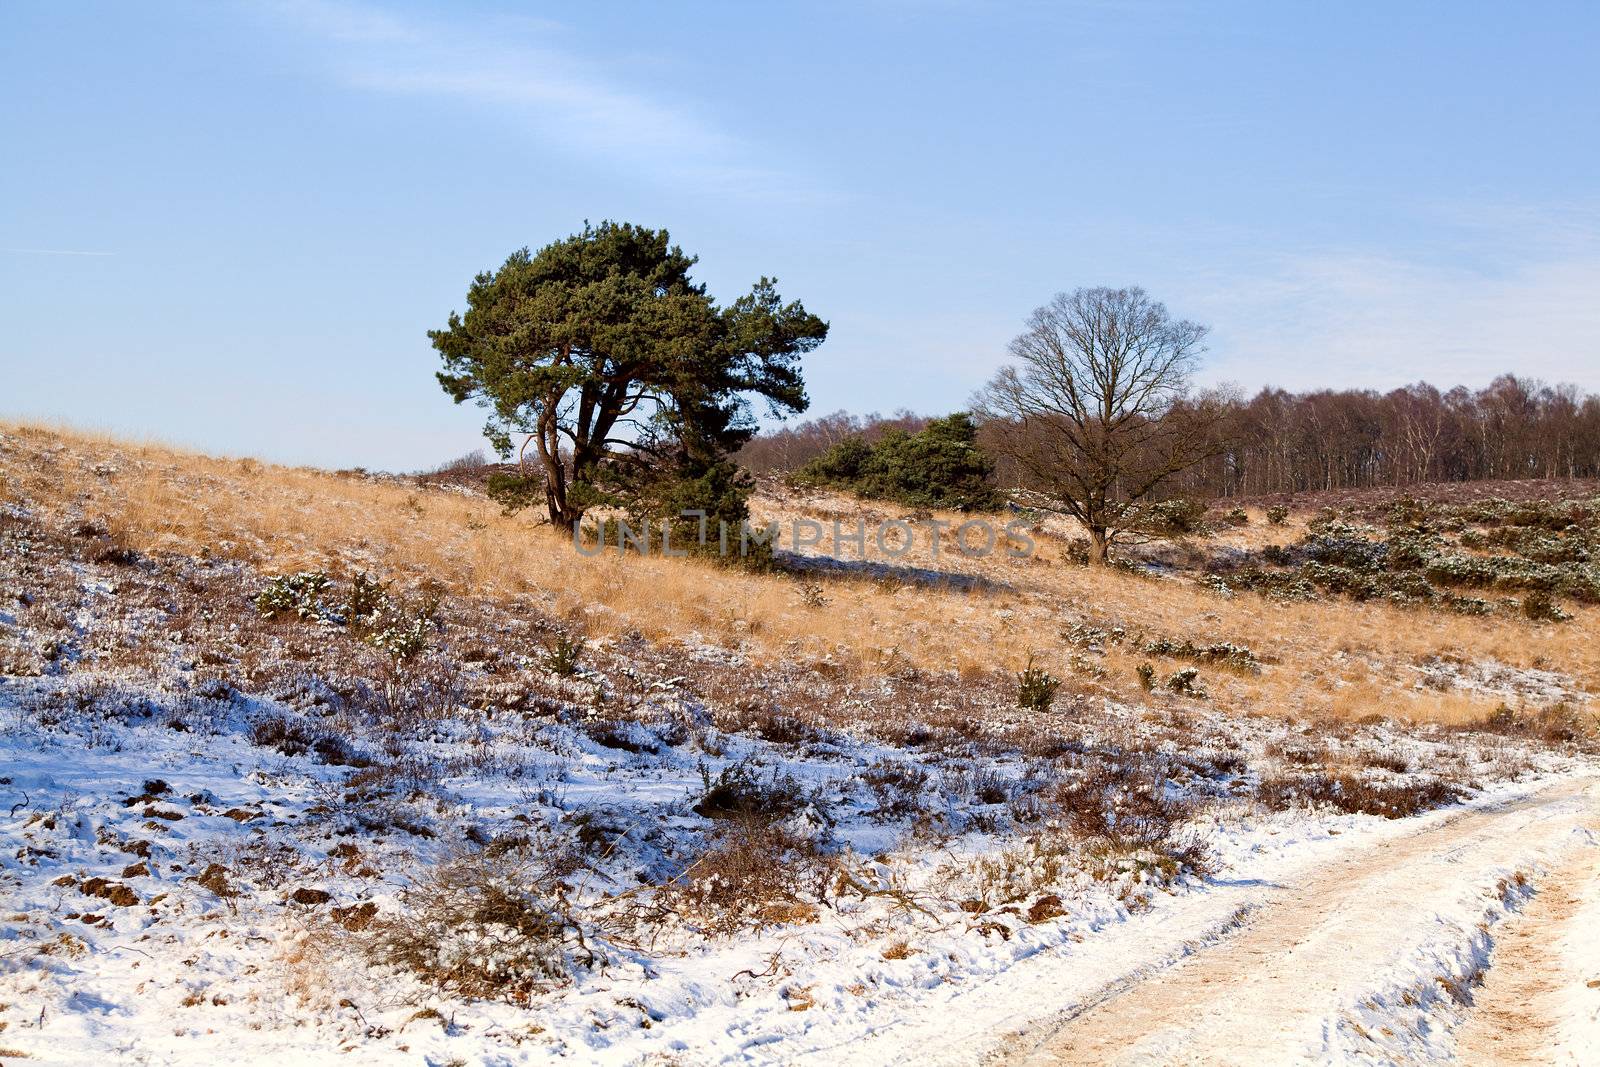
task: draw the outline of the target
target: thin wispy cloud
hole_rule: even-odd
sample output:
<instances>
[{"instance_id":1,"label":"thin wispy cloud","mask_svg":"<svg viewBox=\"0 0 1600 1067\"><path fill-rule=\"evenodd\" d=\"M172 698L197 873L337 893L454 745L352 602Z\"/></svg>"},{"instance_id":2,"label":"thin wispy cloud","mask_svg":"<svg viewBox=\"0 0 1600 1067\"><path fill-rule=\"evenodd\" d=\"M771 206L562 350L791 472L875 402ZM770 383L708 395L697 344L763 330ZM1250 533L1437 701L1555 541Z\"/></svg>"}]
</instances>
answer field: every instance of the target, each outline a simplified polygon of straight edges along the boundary
<instances>
[{"instance_id":1,"label":"thin wispy cloud","mask_svg":"<svg viewBox=\"0 0 1600 1067\"><path fill-rule=\"evenodd\" d=\"M13 247L0 248L0 252L19 254L79 257L109 257L117 254L109 251L99 251L35 248Z\"/></svg>"},{"instance_id":2,"label":"thin wispy cloud","mask_svg":"<svg viewBox=\"0 0 1600 1067\"><path fill-rule=\"evenodd\" d=\"M1275 256L1248 272L1194 292L1193 300L1213 310L1217 376L1301 389L1329 385L1328 368L1337 366L1341 382L1382 389L1425 378L1440 384L1480 384L1505 371L1600 390L1600 280L1600 218L1586 208L1450 208L1461 224L1438 240L1440 255L1359 248L1324 249Z\"/></svg>"},{"instance_id":3,"label":"thin wispy cloud","mask_svg":"<svg viewBox=\"0 0 1600 1067\"><path fill-rule=\"evenodd\" d=\"M733 136L688 103L660 99L624 85L601 67L554 45L560 26L532 19L437 23L375 7L327 0L285 0L267 5L271 14L321 45L332 75L351 88L377 93L453 98L470 105L488 109L562 152L676 186L763 199L816 199L820 192L801 178L750 162L762 155L760 147Z\"/></svg>"}]
</instances>

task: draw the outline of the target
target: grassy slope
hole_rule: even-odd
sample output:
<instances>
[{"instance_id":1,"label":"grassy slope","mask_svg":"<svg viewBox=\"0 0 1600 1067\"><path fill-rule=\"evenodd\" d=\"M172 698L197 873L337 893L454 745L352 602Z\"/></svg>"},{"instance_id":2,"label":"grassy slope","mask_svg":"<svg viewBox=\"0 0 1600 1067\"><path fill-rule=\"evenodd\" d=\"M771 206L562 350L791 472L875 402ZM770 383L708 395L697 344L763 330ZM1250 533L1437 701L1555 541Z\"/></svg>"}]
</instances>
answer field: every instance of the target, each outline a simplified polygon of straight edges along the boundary
<instances>
[{"instance_id":1,"label":"grassy slope","mask_svg":"<svg viewBox=\"0 0 1600 1067\"><path fill-rule=\"evenodd\" d=\"M1226 599L1185 581L1089 570L1062 563L1065 531L1042 530L1030 559L933 557L926 538L881 568L815 574L820 599L790 575L758 576L697 561L617 555L588 559L533 515L506 516L479 495L412 482L216 458L58 429L7 425L0 453L0 495L26 499L65 518L93 519L135 550L232 557L268 573L308 569L381 572L406 582L439 581L453 592L497 598L534 594L551 613L578 617L592 633L640 633L654 641L705 640L768 662L819 662L863 676L908 665L973 672L1017 668L1031 656L1084 692L1134 697L1141 653L1114 646L1088 670L1062 633L1078 623L1122 628L1135 635L1243 644L1273 663L1257 676L1204 671L1215 705L1236 712L1349 718L1375 711L1420 721L1463 722L1481 718L1507 699L1518 702L1517 686L1428 680L1414 668L1435 661L1560 672L1574 691L1600 692L1600 646L1593 607L1563 626L1534 626L1512 616L1483 621L1371 602L1280 603L1247 594ZM895 508L866 509L845 498L767 493L756 501L757 516L785 523L807 517L829 523L905 515ZM1264 527L1258 514L1252 526L1220 535L1208 549L1292 539L1303 516L1282 530ZM929 572L973 581L928 582Z\"/></svg>"}]
</instances>

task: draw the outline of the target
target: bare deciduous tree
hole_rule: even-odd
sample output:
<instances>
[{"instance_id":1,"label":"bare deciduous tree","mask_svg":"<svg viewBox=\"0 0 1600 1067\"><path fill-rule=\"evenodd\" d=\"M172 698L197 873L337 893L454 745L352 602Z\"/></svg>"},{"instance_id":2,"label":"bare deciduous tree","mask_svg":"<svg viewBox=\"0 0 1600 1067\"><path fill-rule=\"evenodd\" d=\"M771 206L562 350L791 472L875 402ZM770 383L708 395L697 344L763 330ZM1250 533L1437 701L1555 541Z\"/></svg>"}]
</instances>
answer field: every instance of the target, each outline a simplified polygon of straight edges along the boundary
<instances>
[{"instance_id":1,"label":"bare deciduous tree","mask_svg":"<svg viewBox=\"0 0 1600 1067\"><path fill-rule=\"evenodd\" d=\"M1167 479L1213 453L1217 415L1212 405L1187 401L1189 383L1208 328L1186 320L1175 320L1141 289L1088 288L1060 294L1030 316L1026 330L1009 345L1018 362L1001 370L976 399L975 408L987 422L994 448L1087 528L1091 563L1105 563L1108 550L1142 501Z\"/></svg>"}]
</instances>

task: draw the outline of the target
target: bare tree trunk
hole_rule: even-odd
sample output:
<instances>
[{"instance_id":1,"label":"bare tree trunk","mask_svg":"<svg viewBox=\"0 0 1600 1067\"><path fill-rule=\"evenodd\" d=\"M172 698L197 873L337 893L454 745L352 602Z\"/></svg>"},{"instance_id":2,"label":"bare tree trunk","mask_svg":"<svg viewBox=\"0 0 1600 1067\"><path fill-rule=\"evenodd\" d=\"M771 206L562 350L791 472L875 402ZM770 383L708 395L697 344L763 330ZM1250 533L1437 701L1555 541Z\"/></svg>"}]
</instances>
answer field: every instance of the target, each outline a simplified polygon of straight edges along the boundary
<instances>
[{"instance_id":1,"label":"bare tree trunk","mask_svg":"<svg viewBox=\"0 0 1600 1067\"><path fill-rule=\"evenodd\" d=\"M1089 540L1088 561L1091 566L1100 566L1108 563L1108 543L1107 532L1104 526L1092 525L1088 527Z\"/></svg>"}]
</instances>

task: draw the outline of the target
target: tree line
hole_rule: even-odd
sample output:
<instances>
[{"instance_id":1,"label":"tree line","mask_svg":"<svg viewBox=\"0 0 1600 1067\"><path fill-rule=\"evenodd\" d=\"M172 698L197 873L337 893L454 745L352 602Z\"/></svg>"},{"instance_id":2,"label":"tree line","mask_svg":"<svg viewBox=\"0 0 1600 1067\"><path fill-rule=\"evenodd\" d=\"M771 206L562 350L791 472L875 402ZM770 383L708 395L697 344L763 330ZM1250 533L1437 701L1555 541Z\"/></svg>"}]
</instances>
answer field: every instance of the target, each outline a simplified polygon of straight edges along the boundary
<instances>
[{"instance_id":1,"label":"tree line","mask_svg":"<svg viewBox=\"0 0 1600 1067\"><path fill-rule=\"evenodd\" d=\"M1204 497L1246 496L1498 479L1600 478L1600 398L1569 384L1552 385L1506 373L1479 391L1458 386L1445 391L1424 382L1387 392L1367 390L1323 390L1298 394L1266 388L1251 398L1229 401L1228 438L1221 450L1172 479L1171 491Z\"/></svg>"},{"instance_id":2,"label":"tree line","mask_svg":"<svg viewBox=\"0 0 1600 1067\"><path fill-rule=\"evenodd\" d=\"M1600 398L1569 384L1554 385L1506 374L1479 391L1457 386L1446 391L1424 382L1386 392L1353 389L1300 392L1267 387L1250 397L1226 397L1228 432L1217 454L1172 477L1167 494L1205 498L1250 497L1345 489L1396 488L1427 483L1534 478L1600 479ZM799 470L850 437L872 443L891 430L916 433L933 419L906 411L858 416L841 411L760 433L736 455L742 467L757 475L780 475ZM1029 479L997 450L993 428L979 427L977 445L996 459L995 485L1028 488Z\"/></svg>"}]
</instances>

